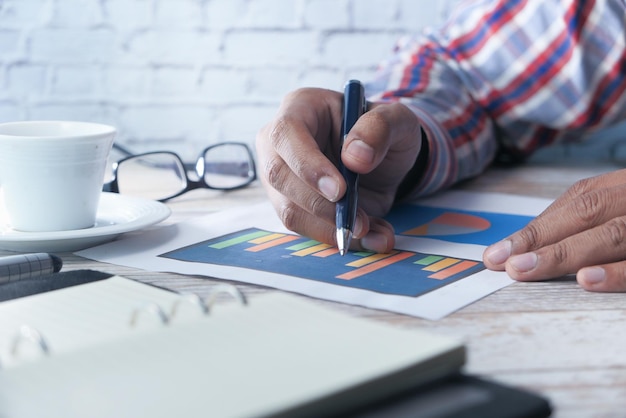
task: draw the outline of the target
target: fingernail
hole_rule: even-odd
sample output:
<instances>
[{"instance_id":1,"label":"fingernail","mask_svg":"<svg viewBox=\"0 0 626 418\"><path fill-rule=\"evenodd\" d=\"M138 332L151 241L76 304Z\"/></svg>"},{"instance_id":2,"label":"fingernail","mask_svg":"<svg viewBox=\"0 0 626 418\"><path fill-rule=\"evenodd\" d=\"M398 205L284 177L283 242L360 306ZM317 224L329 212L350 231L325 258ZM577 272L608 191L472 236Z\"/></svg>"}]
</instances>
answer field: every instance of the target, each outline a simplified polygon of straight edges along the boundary
<instances>
[{"instance_id":1,"label":"fingernail","mask_svg":"<svg viewBox=\"0 0 626 418\"><path fill-rule=\"evenodd\" d=\"M536 254L532 252L514 256L509 259L509 264L517 271L522 273L530 271L536 267L538 258Z\"/></svg>"},{"instance_id":2,"label":"fingernail","mask_svg":"<svg viewBox=\"0 0 626 418\"><path fill-rule=\"evenodd\" d=\"M580 270L577 275L577 281L582 282L587 285L596 285L604 281L606 277L606 273L604 269L600 267L588 267Z\"/></svg>"},{"instance_id":3,"label":"fingernail","mask_svg":"<svg viewBox=\"0 0 626 418\"><path fill-rule=\"evenodd\" d=\"M367 250L375 252L382 252L386 250L387 246L387 239L385 235L381 233L370 231L366 236L362 238L360 242L362 247Z\"/></svg>"},{"instance_id":4,"label":"fingernail","mask_svg":"<svg viewBox=\"0 0 626 418\"><path fill-rule=\"evenodd\" d=\"M349 143L348 147L346 148L346 152L356 159L364 163L369 164L373 163L375 156L374 149L370 146L364 142L360 140L354 140Z\"/></svg>"},{"instance_id":5,"label":"fingernail","mask_svg":"<svg viewBox=\"0 0 626 418\"><path fill-rule=\"evenodd\" d=\"M323 195L329 200L334 202L337 198L338 192L338 186L335 181L331 178L327 176L322 176L318 181L318 188Z\"/></svg>"},{"instance_id":6,"label":"fingernail","mask_svg":"<svg viewBox=\"0 0 626 418\"><path fill-rule=\"evenodd\" d=\"M485 257L490 263L495 264L502 264L509 258L511 254L512 244L510 240L503 240L492 245L485 250Z\"/></svg>"}]
</instances>

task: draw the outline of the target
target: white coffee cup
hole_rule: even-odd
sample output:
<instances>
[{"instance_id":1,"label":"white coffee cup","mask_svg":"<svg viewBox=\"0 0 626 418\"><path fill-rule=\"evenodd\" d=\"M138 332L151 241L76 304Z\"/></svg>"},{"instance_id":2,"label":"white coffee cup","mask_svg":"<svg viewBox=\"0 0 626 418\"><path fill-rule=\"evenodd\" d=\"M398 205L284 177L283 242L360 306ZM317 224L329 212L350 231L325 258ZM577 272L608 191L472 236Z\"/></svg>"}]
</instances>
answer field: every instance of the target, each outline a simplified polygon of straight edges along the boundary
<instances>
[{"instance_id":1,"label":"white coffee cup","mask_svg":"<svg viewBox=\"0 0 626 418\"><path fill-rule=\"evenodd\" d=\"M96 123L65 121L24 121L0 124L0 190L11 229L33 232L64 231L88 228L94 226L108 157L114 140L116 129L110 126Z\"/></svg>"}]
</instances>

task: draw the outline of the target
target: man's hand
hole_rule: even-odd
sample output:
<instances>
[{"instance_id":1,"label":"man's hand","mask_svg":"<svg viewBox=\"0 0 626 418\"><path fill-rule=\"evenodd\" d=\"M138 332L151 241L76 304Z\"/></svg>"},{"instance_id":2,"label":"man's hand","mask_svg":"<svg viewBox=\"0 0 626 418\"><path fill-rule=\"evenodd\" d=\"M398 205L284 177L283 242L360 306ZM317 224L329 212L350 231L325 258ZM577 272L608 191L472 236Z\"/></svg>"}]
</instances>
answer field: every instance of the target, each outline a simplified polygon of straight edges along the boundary
<instances>
[{"instance_id":1,"label":"man's hand","mask_svg":"<svg viewBox=\"0 0 626 418\"><path fill-rule=\"evenodd\" d=\"M539 216L522 229L509 237L487 248L483 256L486 267L493 270L505 270L514 279L521 281L535 281L553 278L575 273L578 283L587 290L605 292L626 292L626 169L579 181L574 185Z\"/></svg>"},{"instance_id":2,"label":"man's hand","mask_svg":"<svg viewBox=\"0 0 626 418\"><path fill-rule=\"evenodd\" d=\"M421 147L421 131L417 116L405 106L399 103L374 105L359 119L345 140L343 151L340 156L340 132L342 112L342 93L319 89L302 89L289 94L284 100L275 119L260 131L256 141L261 179L268 192L269 198L282 221L288 229L322 242L335 244L335 203L345 193L346 183L336 167L338 159L342 158L346 167L361 175L359 182L359 205L352 246L378 252L390 252L395 244L393 227L382 218L392 206L398 186L415 162Z\"/></svg>"}]
</instances>

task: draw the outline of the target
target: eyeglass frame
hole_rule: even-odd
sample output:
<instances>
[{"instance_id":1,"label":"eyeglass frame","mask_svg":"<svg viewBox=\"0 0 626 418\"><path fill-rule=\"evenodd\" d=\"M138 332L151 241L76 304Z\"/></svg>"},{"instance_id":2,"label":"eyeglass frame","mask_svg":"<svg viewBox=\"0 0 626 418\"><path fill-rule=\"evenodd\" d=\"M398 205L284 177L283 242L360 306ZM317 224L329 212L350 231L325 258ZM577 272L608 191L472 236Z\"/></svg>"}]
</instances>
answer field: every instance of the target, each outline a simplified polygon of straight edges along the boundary
<instances>
[{"instance_id":1,"label":"eyeglass frame","mask_svg":"<svg viewBox=\"0 0 626 418\"><path fill-rule=\"evenodd\" d=\"M119 166L125 161L139 157L160 154L168 154L175 158L180 164L184 171L186 186L179 192L166 198L158 199L159 202L165 202L169 200L180 196L192 190L203 188L212 190L229 191L240 189L248 186L258 178L255 161L250 147L245 142L234 142L222 142L211 145L205 148L201 151L192 168L192 163L185 163L179 155L172 151L152 151L144 153L129 155L112 164L112 179L103 185L102 191L120 194L117 174ZM204 178L206 171L206 165L202 163L203 172L199 174L198 169L200 161L204 162L204 157L207 152L214 148L225 145L232 145L243 146L249 158L251 175L246 182L236 186L226 187L215 187L207 184ZM193 169L198 176L198 180L191 179L187 173ZM121 148L123 152L127 152L125 148Z\"/></svg>"}]
</instances>

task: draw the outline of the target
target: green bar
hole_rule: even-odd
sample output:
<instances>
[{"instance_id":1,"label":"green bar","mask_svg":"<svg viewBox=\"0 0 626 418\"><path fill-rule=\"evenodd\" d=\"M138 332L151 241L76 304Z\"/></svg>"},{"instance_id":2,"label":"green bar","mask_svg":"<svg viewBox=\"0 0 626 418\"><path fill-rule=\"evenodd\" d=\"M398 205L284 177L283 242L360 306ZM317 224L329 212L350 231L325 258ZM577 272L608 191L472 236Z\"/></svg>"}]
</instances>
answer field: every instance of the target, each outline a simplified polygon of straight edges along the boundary
<instances>
[{"instance_id":1,"label":"green bar","mask_svg":"<svg viewBox=\"0 0 626 418\"><path fill-rule=\"evenodd\" d=\"M250 240L271 234L270 232L262 231L258 231L251 233L247 234L236 237L210 245L209 248L221 249L236 245Z\"/></svg>"},{"instance_id":2,"label":"green bar","mask_svg":"<svg viewBox=\"0 0 626 418\"><path fill-rule=\"evenodd\" d=\"M308 241L291 246L286 248L287 250L296 251L297 251L309 248L320 244L320 242L315 240L308 240Z\"/></svg>"},{"instance_id":3,"label":"green bar","mask_svg":"<svg viewBox=\"0 0 626 418\"><path fill-rule=\"evenodd\" d=\"M374 254L374 252L369 252L361 251L359 252L354 252L354 255L361 257L366 257L370 256Z\"/></svg>"},{"instance_id":4,"label":"green bar","mask_svg":"<svg viewBox=\"0 0 626 418\"><path fill-rule=\"evenodd\" d=\"M430 255L426 257L414 262L414 264L417 264L427 266L444 258L445 257L433 255Z\"/></svg>"}]
</instances>

